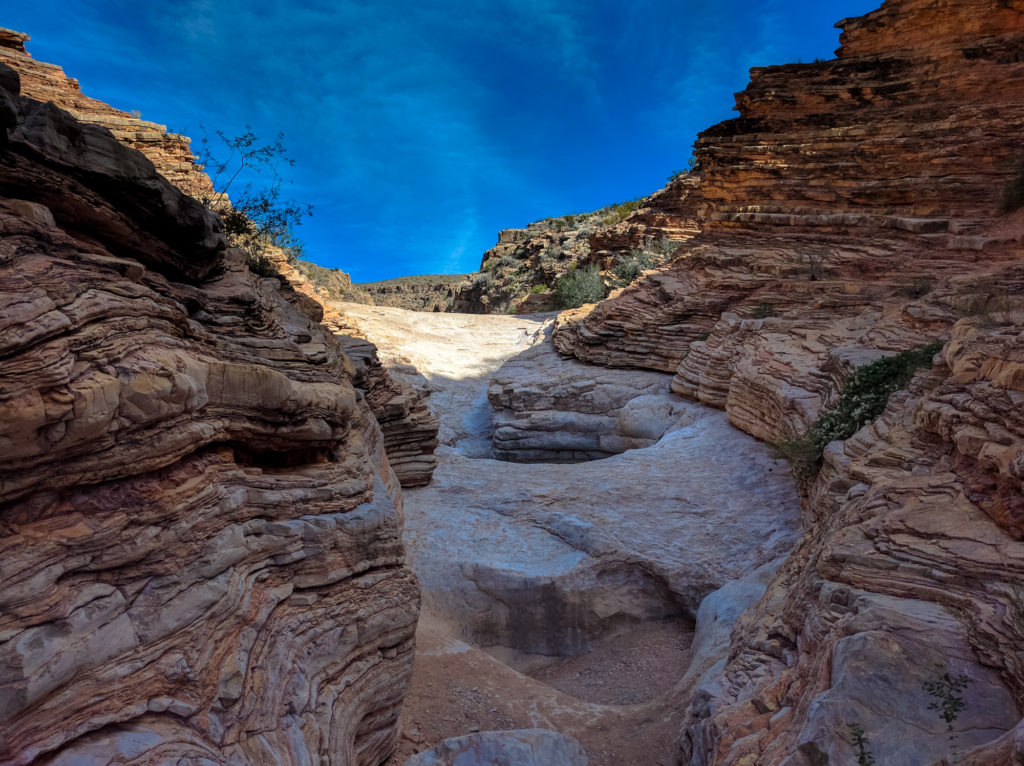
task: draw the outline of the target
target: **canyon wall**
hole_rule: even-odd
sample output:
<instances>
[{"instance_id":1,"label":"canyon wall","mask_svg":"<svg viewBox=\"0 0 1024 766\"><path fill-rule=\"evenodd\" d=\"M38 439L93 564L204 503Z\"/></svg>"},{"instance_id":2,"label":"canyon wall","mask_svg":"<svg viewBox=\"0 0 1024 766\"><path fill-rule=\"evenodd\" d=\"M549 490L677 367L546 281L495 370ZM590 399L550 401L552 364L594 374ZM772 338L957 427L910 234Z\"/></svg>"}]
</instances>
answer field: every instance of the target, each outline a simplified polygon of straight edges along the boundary
<instances>
[{"instance_id":1,"label":"canyon wall","mask_svg":"<svg viewBox=\"0 0 1024 766\"><path fill-rule=\"evenodd\" d=\"M1001 211L1004 190L1017 174L1024 121L1024 3L1012 0L887 0L877 12L842 22L842 47L836 60L753 69L749 88L736 96L740 116L702 133L696 147L700 183L690 191L701 230L683 245L672 264L603 303L563 315L553 337L560 352L594 363L670 371L673 391L726 411L733 425L772 443L799 435L837 401L843 384L855 368L888 354L942 339L944 350L907 392L893 397L883 417L826 450L824 468L806 489L803 540L761 600L737 625L724 674L697 691L679 753L686 764L854 764L866 751L879 763L915 765L949 758L961 763L990 764L1024 761L1024 671L1019 650L1024 637L1022 493L1024 438L1019 410L1024 402L1024 214ZM936 711L942 688L965 704L948 726ZM943 673L964 681L961 693L942 686ZM854 741L857 726L868 739L865 746Z\"/></svg>"},{"instance_id":2,"label":"canyon wall","mask_svg":"<svg viewBox=\"0 0 1024 766\"><path fill-rule=\"evenodd\" d=\"M481 270L456 287L450 310L467 313L509 313L526 314L553 311L559 308L555 292L559 280L580 266L593 266L602 271L606 290L632 280L635 275L623 281L613 272L616 266L642 253L647 268L660 264L697 231L696 210L689 193L698 181L691 175L683 173L664 188L647 197L611 205L589 213L576 213L531 223L526 228L501 230L496 246L482 254Z\"/></svg>"},{"instance_id":3,"label":"canyon wall","mask_svg":"<svg viewBox=\"0 0 1024 766\"><path fill-rule=\"evenodd\" d=\"M243 251L227 248L216 217L161 176L151 161L98 124L86 124L54 105L20 94L19 75L0 61L0 339L0 764L212 763L379 764L394 747L399 707L411 672L420 589L403 559L401 495L370 400L352 385L357 373L337 338L314 319L318 306L280 280L250 273ZM170 151L174 138L149 143L147 153ZM19 38L4 32L3 43L18 56Z\"/></svg>"},{"instance_id":4,"label":"canyon wall","mask_svg":"<svg viewBox=\"0 0 1024 766\"><path fill-rule=\"evenodd\" d=\"M28 35L0 28L0 62L10 66L20 75L22 92L27 96L41 102L51 102L82 122L106 128L121 143L138 150L150 160L158 173L187 194L197 198L215 196L212 182L191 152L189 137L166 132L165 126L143 120L83 94L77 80L67 77L61 67L34 59L26 50ZM364 392L385 433L385 446L393 468L402 486L419 486L428 482L437 461L432 452L436 445L437 425L421 396L409 387L393 380L376 360L376 351L363 342L358 344L373 374L357 376L354 382ZM324 320L321 292L325 285L334 291L353 290L349 276L339 270L328 270L306 262L290 262L278 248L268 247L265 257L282 281L282 288L314 322ZM339 333L350 331L347 323L327 310L329 325Z\"/></svg>"},{"instance_id":5,"label":"canyon wall","mask_svg":"<svg viewBox=\"0 0 1024 766\"><path fill-rule=\"evenodd\" d=\"M676 374L673 391L727 410L736 426L772 442L801 431L834 396L843 377L868 354L905 349L946 335L959 316L977 310L971 296L1006 292L1000 272L1020 258L1020 220L997 216L1005 184L1016 174L1024 95L1024 71L1014 55L1021 34L1020 3L953 3L927 45L891 49L892 38L878 36L878 50L869 47L877 30L894 22L931 29L936 4L886 3L876 15L847 22L839 57L833 61L753 69L751 85L736 98L741 117L706 130L695 145L701 183L689 191L688 204L696 209L702 231L680 250L673 265L592 310L567 315L554 335L559 350L587 361L616 366L653 368Z\"/></svg>"},{"instance_id":6,"label":"canyon wall","mask_svg":"<svg viewBox=\"0 0 1024 766\"><path fill-rule=\"evenodd\" d=\"M588 213L577 213L533 222L524 228L501 230L496 245L482 255L480 271L461 275L416 275L370 283L352 284L344 273L299 261L298 267L316 286L319 294L327 299L395 307L418 311L481 314L530 314L552 312L559 308L554 290L559 280L578 267L592 265L601 269L607 290L619 287L635 278L635 274L624 281L613 272L616 266L642 252L648 268L662 263L682 244L699 231L695 196L690 193L700 182L693 174L681 174L651 196L611 205Z\"/></svg>"}]
</instances>

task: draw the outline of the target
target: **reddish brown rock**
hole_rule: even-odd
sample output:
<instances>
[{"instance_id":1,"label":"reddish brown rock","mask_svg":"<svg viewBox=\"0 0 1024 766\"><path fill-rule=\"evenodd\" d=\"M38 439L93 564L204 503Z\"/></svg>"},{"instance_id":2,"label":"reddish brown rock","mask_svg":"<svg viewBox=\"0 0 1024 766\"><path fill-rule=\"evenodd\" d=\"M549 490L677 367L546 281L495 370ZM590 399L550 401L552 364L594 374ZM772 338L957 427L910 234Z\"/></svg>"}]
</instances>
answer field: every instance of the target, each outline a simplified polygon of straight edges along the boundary
<instances>
[{"instance_id":1,"label":"reddish brown rock","mask_svg":"<svg viewBox=\"0 0 1024 766\"><path fill-rule=\"evenodd\" d=\"M16 97L14 73L0 66L0 120L0 510L0 763L159 764L186 758L205 763L381 763L394 745L398 712L411 669L419 590L403 559L401 496L378 423L351 383L352 370L337 339L282 297L279 280L259 278L247 269L243 253L225 248L214 216L157 174L151 162L100 127L81 123L53 105Z\"/></svg>"},{"instance_id":2,"label":"reddish brown rock","mask_svg":"<svg viewBox=\"0 0 1024 766\"><path fill-rule=\"evenodd\" d=\"M25 42L30 39L29 35L0 28L0 63L11 67L20 74L23 94L42 102L50 101L82 122L105 127L121 142L141 152L157 167L159 173L175 185L193 195L212 190L212 184L192 155L189 137L167 132L166 126L141 119L138 115L125 112L83 94L76 79L67 77L61 67L35 60L26 49Z\"/></svg>"},{"instance_id":3,"label":"reddish brown rock","mask_svg":"<svg viewBox=\"0 0 1024 766\"><path fill-rule=\"evenodd\" d=\"M150 160L158 173L187 194L199 198L213 193L212 183L192 154L188 137L167 133L164 126L142 120L82 94L77 81L66 76L60 67L36 61L25 49L26 34L0 29L0 64L6 63L20 74L22 93L38 101L50 102L77 118L80 123L106 128L123 144L138 150ZM372 374L360 374L355 381L366 396L385 433L385 444L393 469L403 486L418 486L428 482L437 460L433 455L438 426L419 394L391 378L364 344L356 342L360 355L372 356ZM307 263L291 264L277 248L271 248L267 256L282 280L282 294L314 322L321 322L325 315L321 296L311 278L326 270ZM65 204L58 186L55 197L43 201L53 207ZM327 311L328 319L336 331L344 332L344 323ZM338 270L331 278L351 285L346 274ZM160 242L148 242L147 247L150 252L160 246ZM137 236L133 231L126 238Z\"/></svg>"},{"instance_id":4,"label":"reddish brown rock","mask_svg":"<svg viewBox=\"0 0 1024 766\"><path fill-rule=\"evenodd\" d=\"M884 417L826 451L825 467L804 500L805 536L757 606L738 621L724 672L698 688L680 748L687 764L855 764L859 756L848 726L862 726L876 763L914 764L961 758L966 763L998 763L1022 757L1018 725L1024 706L1024 671L1019 650L1024 637L1021 425L1024 282L1021 214L1001 214L1002 191L1013 176L1024 122L1024 5L1019 2L888 0L878 12L844 22L843 47L835 61L754 69L748 89L737 96L740 117L704 132L697 144L701 184L691 192L701 232L684 244L671 266L593 308L563 314L554 337L560 351L596 363L674 371L673 391L725 410L735 425L769 442L800 433L834 402L851 370L879 356L937 339L947 340L939 365L891 401ZM962 709L948 730L924 684L944 671L967 677Z\"/></svg>"},{"instance_id":5,"label":"reddish brown rock","mask_svg":"<svg viewBox=\"0 0 1024 766\"><path fill-rule=\"evenodd\" d=\"M673 265L592 310L566 314L554 335L558 350L595 363L676 372L673 390L727 410L736 426L773 441L800 430L836 395L836 356L905 349L945 335L965 308L960 297L994 289L1005 294L996 274L1020 258L1022 226L997 219L1005 185L1013 175L1023 121L1024 69L1008 52L1021 44L1021 9L1014 3L976 2L951 6L941 29L928 43L891 50L887 30L871 49L874 32L898 25L928 30L933 9L908 1L886 3L882 11L847 22L839 57L834 61L753 69L749 87L736 98L741 117L704 131L696 145L701 182L686 194L702 231L681 248Z\"/></svg>"},{"instance_id":6,"label":"reddish brown rock","mask_svg":"<svg viewBox=\"0 0 1024 766\"><path fill-rule=\"evenodd\" d=\"M1011 735L1001 736L1019 722L1024 697L1024 669L1019 650L1024 634L1024 545L1012 518L989 507L1022 495L1021 453L1024 435L1018 409L1005 406L1024 394L1013 373L1024 351L1024 313L999 315L987 328L970 319L958 323L938 367L919 377L909 392L894 396L882 419L826 452L826 464L805 505L805 540L781 570L759 605L740 618L722 681L699 694L681 744L686 763L741 763L752 752L759 763L792 763L793 753L828 755L830 763L856 763L847 725L858 724L865 730L877 763L931 763L954 752L1022 753ZM967 677L963 709L948 730L924 685L944 670ZM770 721L751 725L751 708L772 714ZM973 347L973 362L964 362L964 345ZM1003 763L978 757L970 763Z\"/></svg>"}]
</instances>

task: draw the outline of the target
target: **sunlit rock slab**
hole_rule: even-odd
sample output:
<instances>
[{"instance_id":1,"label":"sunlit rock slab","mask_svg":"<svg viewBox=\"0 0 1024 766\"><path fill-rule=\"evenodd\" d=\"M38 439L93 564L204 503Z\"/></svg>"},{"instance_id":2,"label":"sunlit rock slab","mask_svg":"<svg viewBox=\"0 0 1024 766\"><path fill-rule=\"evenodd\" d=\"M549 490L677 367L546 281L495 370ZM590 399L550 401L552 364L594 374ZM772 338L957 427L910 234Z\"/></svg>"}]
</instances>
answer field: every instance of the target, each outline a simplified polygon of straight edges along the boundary
<instances>
[{"instance_id":1,"label":"sunlit rock slab","mask_svg":"<svg viewBox=\"0 0 1024 766\"><path fill-rule=\"evenodd\" d=\"M731 427L724 415L689 404L689 418L653 446L592 462L568 465L515 463L469 458L447 450L431 486L406 493L407 541L429 606L460 621L468 638L482 644L499 644L526 651L559 653L583 650L593 637L635 621L681 614L693 616L703 596L789 550L799 530L798 502L786 470L774 461L768 449Z\"/></svg>"}]
</instances>

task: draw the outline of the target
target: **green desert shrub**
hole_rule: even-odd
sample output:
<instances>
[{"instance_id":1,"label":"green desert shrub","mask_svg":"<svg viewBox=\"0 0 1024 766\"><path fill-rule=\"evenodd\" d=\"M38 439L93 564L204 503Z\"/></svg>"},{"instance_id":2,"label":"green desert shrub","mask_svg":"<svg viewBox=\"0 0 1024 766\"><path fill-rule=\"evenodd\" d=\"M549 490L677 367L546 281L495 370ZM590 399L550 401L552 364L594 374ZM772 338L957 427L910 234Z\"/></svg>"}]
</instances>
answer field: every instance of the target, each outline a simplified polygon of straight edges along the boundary
<instances>
[{"instance_id":1,"label":"green desert shrub","mask_svg":"<svg viewBox=\"0 0 1024 766\"><path fill-rule=\"evenodd\" d=\"M555 301L557 306L562 309L576 308L585 304L600 301L605 297L605 287L600 273L596 266L591 265L580 269L571 270L557 281L555 287Z\"/></svg>"},{"instance_id":2,"label":"green desert shrub","mask_svg":"<svg viewBox=\"0 0 1024 766\"><path fill-rule=\"evenodd\" d=\"M838 403L834 408L820 417L803 436L783 441L776 445L777 452L791 462L794 476L800 484L805 485L815 478L819 472L825 447L832 441L848 439L860 428L878 418L883 412L891 394L906 388L917 369L931 365L932 358L942 347L941 341L879 359L856 370L845 383Z\"/></svg>"},{"instance_id":3,"label":"green desert shrub","mask_svg":"<svg viewBox=\"0 0 1024 766\"><path fill-rule=\"evenodd\" d=\"M249 126L238 136L230 137L220 130L211 137L201 125L203 136L197 147L197 160L209 175L213 189L184 189L207 207L220 214L228 241L246 252L251 270L262 276L278 276L269 249L280 248L291 263L302 256L302 244L291 234L304 218L312 215L312 205L283 197L284 186L283 167L294 165L294 160L286 156L281 133L274 141L264 144ZM268 179L262 187L253 182L243 183L244 178L256 176Z\"/></svg>"},{"instance_id":4,"label":"green desert shrub","mask_svg":"<svg viewBox=\"0 0 1024 766\"><path fill-rule=\"evenodd\" d=\"M679 247L680 243L665 236L664 236L652 242L646 249L650 252L654 253L662 261L673 255Z\"/></svg>"},{"instance_id":5,"label":"green desert shrub","mask_svg":"<svg viewBox=\"0 0 1024 766\"><path fill-rule=\"evenodd\" d=\"M488 271L486 272L477 273L473 278L473 286L482 289L487 289L494 286L495 280L493 274Z\"/></svg>"},{"instance_id":6,"label":"green desert shrub","mask_svg":"<svg viewBox=\"0 0 1024 766\"><path fill-rule=\"evenodd\" d=\"M643 270L651 268L656 265L655 260L651 254L643 250L635 249L626 257L621 260L614 266L612 270L616 277L624 284L629 284L641 274Z\"/></svg>"},{"instance_id":7,"label":"green desert shrub","mask_svg":"<svg viewBox=\"0 0 1024 766\"><path fill-rule=\"evenodd\" d=\"M860 724L847 724L847 731L850 737L851 743L857 755L857 760L858 766L875 766L875 760L869 749L869 742L864 729Z\"/></svg>"},{"instance_id":8,"label":"green desert shrub","mask_svg":"<svg viewBox=\"0 0 1024 766\"><path fill-rule=\"evenodd\" d=\"M620 203L614 204L604 209L604 215L601 220L602 225L613 225L625 219L639 208L643 198L637 198Z\"/></svg>"},{"instance_id":9,"label":"green desert shrub","mask_svg":"<svg viewBox=\"0 0 1024 766\"><path fill-rule=\"evenodd\" d=\"M933 668L931 674L922 684L922 688L935 699L928 705L928 709L936 711L946 724L949 732L953 732L953 724L967 705L961 693L970 685L970 678L963 674L952 674L945 664L936 664Z\"/></svg>"}]
</instances>

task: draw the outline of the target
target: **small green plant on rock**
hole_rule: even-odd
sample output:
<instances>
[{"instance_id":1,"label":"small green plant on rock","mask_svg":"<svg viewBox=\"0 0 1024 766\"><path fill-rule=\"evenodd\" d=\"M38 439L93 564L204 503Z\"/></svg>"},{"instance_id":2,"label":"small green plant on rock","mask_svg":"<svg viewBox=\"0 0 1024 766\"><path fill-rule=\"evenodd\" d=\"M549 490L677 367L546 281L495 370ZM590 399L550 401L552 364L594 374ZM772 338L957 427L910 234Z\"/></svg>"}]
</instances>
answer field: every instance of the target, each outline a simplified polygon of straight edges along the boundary
<instances>
[{"instance_id":1,"label":"small green plant on rock","mask_svg":"<svg viewBox=\"0 0 1024 766\"><path fill-rule=\"evenodd\" d=\"M624 202L611 205L603 209L604 215L600 221L605 226L617 224L639 209L642 198L636 198Z\"/></svg>"},{"instance_id":2,"label":"small green plant on rock","mask_svg":"<svg viewBox=\"0 0 1024 766\"><path fill-rule=\"evenodd\" d=\"M655 260L650 253L639 249L634 249L629 255L618 262L611 270L622 285L626 285L630 283L634 280L646 269L652 268L655 264Z\"/></svg>"},{"instance_id":3,"label":"small green plant on rock","mask_svg":"<svg viewBox=\"0 0 1024 766\"><path fill-rule=\"evenodd\" d=\"M964 674L952 675L945 664L935 664L932 673L922 684L922 688L936 700L928 704L928 709L937 711L940 717L946 722L948 731L952 733L954 723L966 706L966 702L961 694L970 683L970 678Z\"/></svg>"},{"instance_id":4,"label":"small green plant on rock","mask_svg":"<svg viewBox=\"0 0 1024 766\"><path fill-rule=\"evenodd\" d=\"M665 236L651 242L646 248L647 252L653 253L663 260L674 254L679 247L680 243Z\"/></svg>"},{"instance_id":5,"label":"small green plant on rock","mask_svg":"<svg viewBox=\"0 0 1024 766\"><path fill-rule=\"evenodd\" d=\"M952 675L945 664L936 663L933 667L932 673L922 684L922 688L930 695L936 699L928 705L928 710L935 710L947 725L947 735L950 743L951 755L956 759L955 737L953 725L966 706L962 693L970 683L970 678L964 674Z\"/></svg>"},{"instance_id":6,"label":"small green plant on rock","mask_svg":"<svg viewBox=\"0 0 1024 766\"><path fill-rule=\"evenodd\" d=\"M868 747L869 743L868 739L863 728L860 724L847 724L847 730L856 753L858 766L874 766L875 760Z\"/></svg>"},{"instance_id":7,"label":"small green plant on rock","mask_svg":"<svg viewBox=\"0 0 1024 766\"><path fill-rule=\"evenodd\" d=\"M784 440L775 445L777 453L791 462L794 477L803 487L816 477L820 469L825 448L831 441L847 439L863 426L880 417L892 393L906 388L917 369L930 366L933 356L943 347L939 341L877 360L855 370L843 387L839 401L833 409L823 415L801 436Z\"/></svg>"},{"instance_id":8,"label":"small green plant on rock","mask_svg":"<svg viewBox=\"0 0 1024 766\"><path fill-rule=\"evenodd\" d=\"M1011 583L1010 599L1007 610L1007 615L1009 619L1011 626L1020 637L1024 638L1024 584L1018 579L1014 579Z\"/></svg>"},{"instance_id":9,"label":"small green plant on rock","mask_svg":"<svg viewBox=\"0 0 1024 766\"><path fill-rule=\"evenodd\" d=\"M473 278L473 283L474 287L484 290L494 286L495 282L495 279L493 275L490 271L484 271L476 274Z\"/></svg>"}]
</instances>

